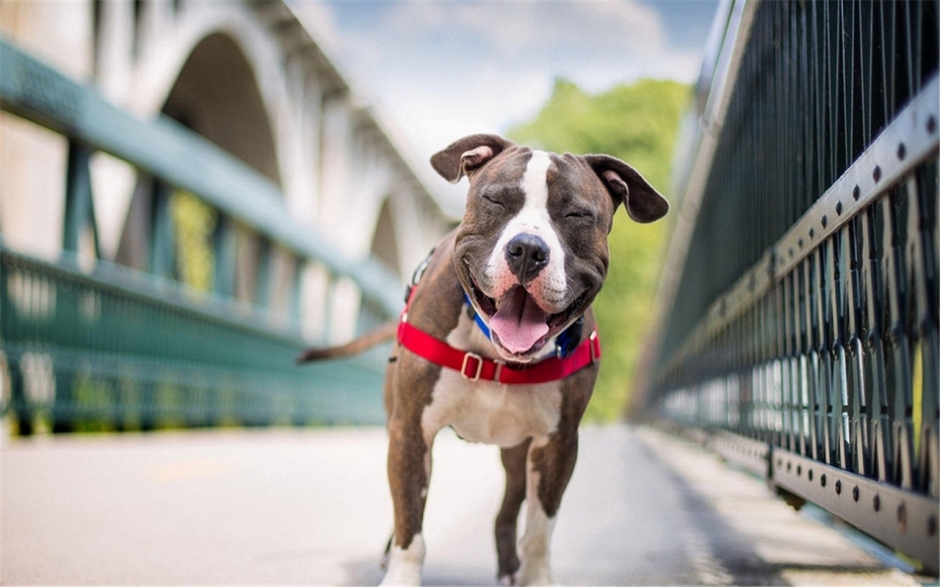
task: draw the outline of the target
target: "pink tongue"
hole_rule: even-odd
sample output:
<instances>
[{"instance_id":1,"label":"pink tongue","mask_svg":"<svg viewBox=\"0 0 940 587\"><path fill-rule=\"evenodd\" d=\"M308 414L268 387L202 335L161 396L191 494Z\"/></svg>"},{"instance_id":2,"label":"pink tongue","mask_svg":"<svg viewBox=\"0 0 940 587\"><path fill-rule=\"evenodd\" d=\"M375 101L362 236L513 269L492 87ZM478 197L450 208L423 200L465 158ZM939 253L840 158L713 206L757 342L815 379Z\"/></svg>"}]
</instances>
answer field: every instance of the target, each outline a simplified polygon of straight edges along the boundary
<instances>
[{"instance_id":1,"label":"pink tongue","mask_svg":"<svg viewBox=\"0 0 940 587\"><path fill-rule=\"evenodd\" d=\"M550 330L546 322L546 315L522 287L516 286L501 297L498 310L490 320L490 328L498 337L501 344L512 353L521 353L529 350L541 338Z\"/></svg>"}]
</instances>

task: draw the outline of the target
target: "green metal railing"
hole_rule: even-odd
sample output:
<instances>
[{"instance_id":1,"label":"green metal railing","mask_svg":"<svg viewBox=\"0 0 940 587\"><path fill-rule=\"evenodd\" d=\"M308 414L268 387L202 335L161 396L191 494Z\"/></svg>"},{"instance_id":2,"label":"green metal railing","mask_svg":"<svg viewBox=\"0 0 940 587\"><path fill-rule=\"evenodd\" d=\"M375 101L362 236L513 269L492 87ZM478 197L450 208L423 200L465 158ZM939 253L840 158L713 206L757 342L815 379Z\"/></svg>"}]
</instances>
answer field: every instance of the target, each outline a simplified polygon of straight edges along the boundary
<instances>
[{"instance_id":1,"label":"green metal railing","mask_svg":"<svg viewBox=\"0 0 940 587\"><path fill-rule=\"evenodd\" d=\"M746 465L794 501L812 501L916 561L929 573L938 573L940 499L940 349L938 345L938 167L940 108L938 2L821 1L812 2L731 2L719 40L714 76L700 86L697 134L681 179L686 195L663 297L670 300L660 326L661 345L647 398L650 412L695 433L728 458Z\"/></svg>"},{"instance_id":2,"label":"green metal railing","mask_svg":"<svg viewBox=\"0 0 940 587\"><path fill-rule=\"evenodd\" d=\"M288 214L283 195L274 183L164 115L144 123L103 100L92 88L79 85L0 37L0 109L63 135L69 151L61 258L55 262L38 260L0 244L0 333L5 383L1 411L12 414L19 433L30 434L38 424L48 424L53 431L149 429L170 426L248 425L330 423L377 423L383 421L381 387L384 357L381 351L355 359L298 369L293 363L298 351L314 342L301 335L301 278L303 267L314 266L327 276L328 285L341 278L356 284L361 295L359 329L396 315L402 305L400 280L375 258L353 263ZM96 150L132 164L149 199L147 268L135 270L99 259L89 163ZM197 291L181 283L173 238L172 193L184 190L206 204L218 216L213 237L213 291ZM253 300L234 299L238 232L250 235L259 250ZM279 314L267 303L271 276L266 257L276 251L294 263L286 311ZM90 234L92 252L80 250Z\"/></svg>"}]
</instances>

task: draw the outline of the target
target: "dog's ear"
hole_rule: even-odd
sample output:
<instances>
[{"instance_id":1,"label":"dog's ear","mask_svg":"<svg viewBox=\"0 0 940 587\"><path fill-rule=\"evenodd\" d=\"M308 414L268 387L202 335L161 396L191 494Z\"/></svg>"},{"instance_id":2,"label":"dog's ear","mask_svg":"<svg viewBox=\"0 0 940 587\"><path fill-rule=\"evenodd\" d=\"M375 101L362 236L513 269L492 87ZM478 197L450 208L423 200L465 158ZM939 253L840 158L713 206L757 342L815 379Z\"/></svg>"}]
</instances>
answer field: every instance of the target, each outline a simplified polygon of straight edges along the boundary
<instances>
[{"instance_id":1,"label":"dog's ear","mask_svg":"<svg viewBox=\"0 0 940 587\"><path fill-rule=\"evenodd\" d=\"M475 134L459 139L443 150L431 156L431 165L439 174L451 183L456 183L465 175L470 177L474 171L479 169L505 149L514 145L514 143L497 135L489 134Z\"/></svg>"},{"instance_id":2,"label":"dog's ear","mask_svg":"<svg viewBox=\"0 0 940 587\"><path fill-rule=\"evenodd\" d=\"M585 155L584 158L599 177L614 198L615 203L623 203L630 217L638 223L649 223L657 220L665 216L669 209L669 202L661 195L631 166L619 159L608 155Z\"/></svg>"}]
</instances>

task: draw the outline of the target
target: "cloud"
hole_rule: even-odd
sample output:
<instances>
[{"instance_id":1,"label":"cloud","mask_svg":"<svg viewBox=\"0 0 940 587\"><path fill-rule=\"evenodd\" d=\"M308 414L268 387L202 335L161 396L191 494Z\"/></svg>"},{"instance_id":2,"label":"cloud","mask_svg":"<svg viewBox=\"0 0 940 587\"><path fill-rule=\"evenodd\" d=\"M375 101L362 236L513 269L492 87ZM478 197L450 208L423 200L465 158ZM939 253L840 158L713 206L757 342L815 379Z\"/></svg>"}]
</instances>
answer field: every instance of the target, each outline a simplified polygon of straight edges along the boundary
<instances>
[{"instance_id":1,"label":"cloud","mask_svg":"<svg viewBox=\"0 0 940 587\"><path fill-rule=\"evenodd\" d=\"M419 138L416 146L424 151L441 148L463 135L478 132L503 132L508 124L523 120L539 109L549 97L553 81L552 77L540 71L522 72L507 78L505 71L487 65L467 72L461 78L466 86L463 90L439 83L433 79L420 79L400 84L389 84L381 99L387 108L394 109L398 124Z\"/></svg>"},{"instance_id":2,"label":"cloud","mask_svg":"<svg viewBox=\"0 0 940 587\"><path fill-rule=\"evenodd\" d=\"M701 57L697 50L671 47L658 9L632 0L550 1L491 1L405 0L397 2L348 2L324 4L337 30L340 54L349 71L381 104L424 159L456 138L475 132L504 132L511 125L533 117L548 98L556 77L565 77L594 92L643 77L671 78L691 82L696 78Z\"/></svg>"},{"instance_id":3,"label":"cloud","mask_svg":"<svg viewBox=\"0 0 940 587\"><path fill-rule=\"evenodd\" d=\"M556 48L589 47L593 50L637 51L645 53L661 51L664 41L664 32L655 10L631 1L615 0L602 0L582 2L493 1L487 2L452 2L434 0L426 2L401 2L394 5L383 25L386 30L411 35L445 30L452 34L477 35L497 49L502 57L513 59L554 52Z\"/></svg>"}]
</instances>

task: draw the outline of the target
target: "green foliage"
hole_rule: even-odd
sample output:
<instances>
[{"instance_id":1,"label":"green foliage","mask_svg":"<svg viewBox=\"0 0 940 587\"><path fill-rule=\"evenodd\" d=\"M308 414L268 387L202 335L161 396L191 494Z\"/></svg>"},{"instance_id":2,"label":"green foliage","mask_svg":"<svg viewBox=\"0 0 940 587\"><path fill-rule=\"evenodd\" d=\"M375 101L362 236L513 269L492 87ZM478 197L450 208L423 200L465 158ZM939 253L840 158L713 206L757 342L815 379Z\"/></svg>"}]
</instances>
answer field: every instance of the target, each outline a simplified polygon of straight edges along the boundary
<instances>
[{"instance_id":1,"label":"green foliage","mask_svg":"<svg viewBox=\"0 0 940 587\"><path fill-rule=\"evenodd\" d=\"M173 194L171 202L171 212L174 223L174 241L180 281L198 291L206 292L212 290L214 274L214 260L213 235L218 219L218 213L207 204L188 192L178 191Z\"/></svg>"},{"instance_id":2,"label":"green foliage","mask_svg":"<svg viewBox=\"0 0 940 587\"><path fill-rule=\"evenodd\" d=\"M630 85L622 85L595 95L587 94L570 81L558 79L550 98L535 119L511 129L508 134L516 141L555 152L606 153L627 161L667 198L671 200L670 169L681 116L691 96L690 87L673 81L642 80ZM594 304L602 337L604 357L598 382L586 418L593 421L609 421L622 417L628 407L639 361L643 359L643 344L653 311L653 303L667 244L670 222L662 221L647 225L632 223L624 212L618 211L610 237L611 263L606 283Z\"/></svg>"}]
</instances>

